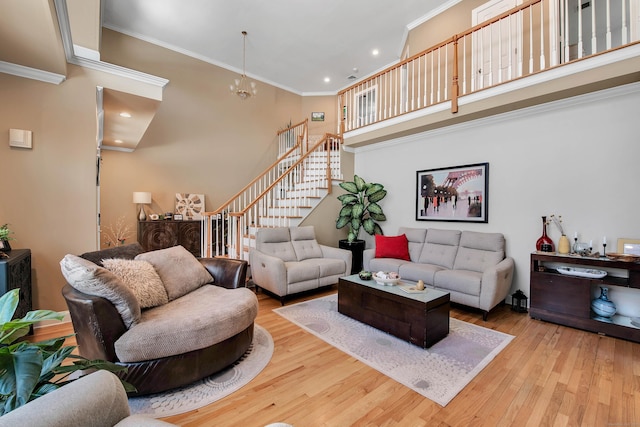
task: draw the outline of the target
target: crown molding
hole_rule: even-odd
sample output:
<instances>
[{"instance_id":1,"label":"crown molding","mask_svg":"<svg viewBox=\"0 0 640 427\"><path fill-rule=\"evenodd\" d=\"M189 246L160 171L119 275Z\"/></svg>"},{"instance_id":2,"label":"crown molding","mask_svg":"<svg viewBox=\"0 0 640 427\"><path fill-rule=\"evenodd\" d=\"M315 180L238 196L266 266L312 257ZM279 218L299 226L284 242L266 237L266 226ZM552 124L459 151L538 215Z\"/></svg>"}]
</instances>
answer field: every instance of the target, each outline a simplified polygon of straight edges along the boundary
<instances>
[{"instance_id":1,"label":"crown molding","mask_svg":"<svg viewBox=\"0 0 640 427\"><path fill-rule=\"evenodd\" d=\"M42 70L3 61L0 61L0 72L17 76L54 84L58 85L66 80L66 76L59 74Z\"/></svg>"}]
</instances>

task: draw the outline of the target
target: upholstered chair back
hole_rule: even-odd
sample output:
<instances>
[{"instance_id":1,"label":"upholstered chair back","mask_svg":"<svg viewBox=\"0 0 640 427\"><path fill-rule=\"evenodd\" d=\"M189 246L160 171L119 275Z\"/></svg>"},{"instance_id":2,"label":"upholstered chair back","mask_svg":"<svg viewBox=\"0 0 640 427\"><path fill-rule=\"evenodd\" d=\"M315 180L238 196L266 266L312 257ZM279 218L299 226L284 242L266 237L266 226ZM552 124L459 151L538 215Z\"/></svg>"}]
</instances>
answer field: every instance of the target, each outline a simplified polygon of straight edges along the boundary
<instances>
[{"instance_id":1,"label":"upholstered chair back","mask_svg":"<svg viewBox=\"0 0 640 427\"><path fill-rule=\"evenodd\" d=\"M424 246L418 262L440 266L449 269L453 268L460 240L461 231L454 230L428 229L426 236Z\"/></svg>"},{"instance_id":2,"label":"upholstered chair back","mask_svg":"<svg viewBox=\"0 0 640 427\"><path fill-rule=\"evenodd\" d=\"M291 261L296 261L297 259L295 251L291 241L290 230L288 227L280 227L276 228L264 228L257 231L256 238L256 249L268 255L274 256L281 259L286 262Z\"/></svg>"},{"instance_id":3,"label":"upholstered chair back","mask_svg":"<svg viewBox=\"0 0 640 427\"><path fill-rule=\"evenodd\" d=\"M427 229L414 228L408 227L399 227L398 235L405 234L407 238L408 242L408 248L410 256L412 262L418 262L424 243L427 232Z\"/></svg>"},{"instance_id":4,"label":"upholstered chair back","mask_svg":"<svg viewBox=\"0 0 640 427\"><path fill-rule=\"evenodd\" d=\"M298 261L302 261L306 259L317 258L322 258L323 256L322 250L316 240L315 235L315 231L313 226L303 226L301 227L291 227L290 230L291 241Z\"/></svg>"},{"instance_id":5,"label":"upholstered chair back","mask_svg":"<svg viewBox=\"0 0 640 427\"><path fill-rule=\"evenodd\" d=\"M482 273L488 268L496 265L505 258L505 240L503 234L499 233L484 233L469 231L463 231L460 240L459 248L456 257L454 267L457 270L468 270Z\"/></svg>"}]
</instances>

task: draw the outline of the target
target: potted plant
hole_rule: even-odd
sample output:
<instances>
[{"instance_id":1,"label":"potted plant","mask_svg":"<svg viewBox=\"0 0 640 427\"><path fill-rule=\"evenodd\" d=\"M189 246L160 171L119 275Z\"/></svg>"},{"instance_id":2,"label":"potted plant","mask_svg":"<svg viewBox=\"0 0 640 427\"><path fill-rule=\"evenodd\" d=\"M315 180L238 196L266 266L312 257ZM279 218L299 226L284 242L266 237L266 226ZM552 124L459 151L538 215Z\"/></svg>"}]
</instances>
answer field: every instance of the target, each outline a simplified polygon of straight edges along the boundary
<instances>
[{"instance_id":1,"label":"potted plant","mask_svg":"<svg viewBox=\"0 0 640 427\"><path fill-rule=\"evenodd\" d=\"M385 221L386 217L378 203L386 196L387 192L382 184L374 183L367 183L360 177L354 174L354 180L350 182L343 182L338 185L348 193L336 197L343 204L336 222L336 228L340 229L346 226L349 228L347 239L339 242L341 248L352 250L353 258L352 273L360 271L362 267L362 252L365 246L364 240L358 240L360 229L364 229L369 235L384 234L377 221Z\"/></svg>"},{"instance_id":2,"label":"potted plant","mask_svg":"<svg viewBox=\"0 0 640 427\"><path fill-rule=\"evenodd\" d=\"M10 251L11 249L9 242L9 240L13 240L13 238L9 235L13 233L9 228L7 223L6 225L6 223L1 226L0 227L0 251Z\"/></svg>"},{"instance_id":3,"label":"potted plant","mask_svg":"<svg viewBox=\"0 0 640 427\"><path fill-rule=\"evenodd\" d=\"M69 377L71 373L84 370L106 369L112 372L126 371L126 367L102 360L89 360L73 353L77 346L65 346L64 343L68 336L33 343L24 339L33 324L45 320L63 320L63 314L47 310L30 311L21 319L12 319L19 302L19 289L14 289L0 297L0 416L15 409L76 379ZM136 389L130 384L123 382L125 389L129 392ZM62 365L67 359L72 359L74 363Z\"/></svg>"}]
</instances>

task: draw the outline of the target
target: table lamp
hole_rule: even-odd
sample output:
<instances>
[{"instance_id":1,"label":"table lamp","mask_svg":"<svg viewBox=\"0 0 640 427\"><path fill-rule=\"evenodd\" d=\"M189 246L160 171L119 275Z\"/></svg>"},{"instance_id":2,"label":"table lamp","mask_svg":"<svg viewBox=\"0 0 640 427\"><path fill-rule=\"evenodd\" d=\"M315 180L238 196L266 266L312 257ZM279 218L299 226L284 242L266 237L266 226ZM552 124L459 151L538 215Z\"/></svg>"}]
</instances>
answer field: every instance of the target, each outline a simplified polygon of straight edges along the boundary
<instances>
[{"instance_id":1,"label":"table lamp","mask_svg":"<svg viewBox=\"0 0 640 427\"><path fill-rule=\"evenodd\" d=\"M146 220L147 217L144 208L144 204L151 204L152 197L150 192L133 192L133 203L140 205L139 220L142 221Z\"/></svg>"}]
</instances>

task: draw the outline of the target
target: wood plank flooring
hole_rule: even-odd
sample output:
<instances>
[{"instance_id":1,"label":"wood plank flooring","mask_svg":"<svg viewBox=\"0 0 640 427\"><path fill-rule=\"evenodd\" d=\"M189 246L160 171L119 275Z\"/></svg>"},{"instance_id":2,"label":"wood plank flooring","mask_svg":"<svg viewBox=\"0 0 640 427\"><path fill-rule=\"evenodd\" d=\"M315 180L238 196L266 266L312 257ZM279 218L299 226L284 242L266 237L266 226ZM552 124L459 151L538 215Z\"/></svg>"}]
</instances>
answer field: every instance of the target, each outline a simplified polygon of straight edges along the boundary
<instances>
[{"instance_id":1,"label":"wood plank flooring","mask_svg":"<svg viewBox=\"0 0 640 427\"><path fill-rule=\"evenodd\" d=\"M508 347L444 408L363 364L289 322L273 312L281 303L259 292L260 309L256 323L266 328L274 338L275 348L272 360L260 375L236 393L199 410L164 419L182 426L228 426L259 427L276 422L286 422L297 427L324 426L640 426L640 344L630 342L531 319L527 314L513 313L508 306L498 307L484 323L481 313L453 307L451 317L517 336ZM293 300L289 304L335 292L335 288L324 293Z\"/></svg>"}]
</instances>

